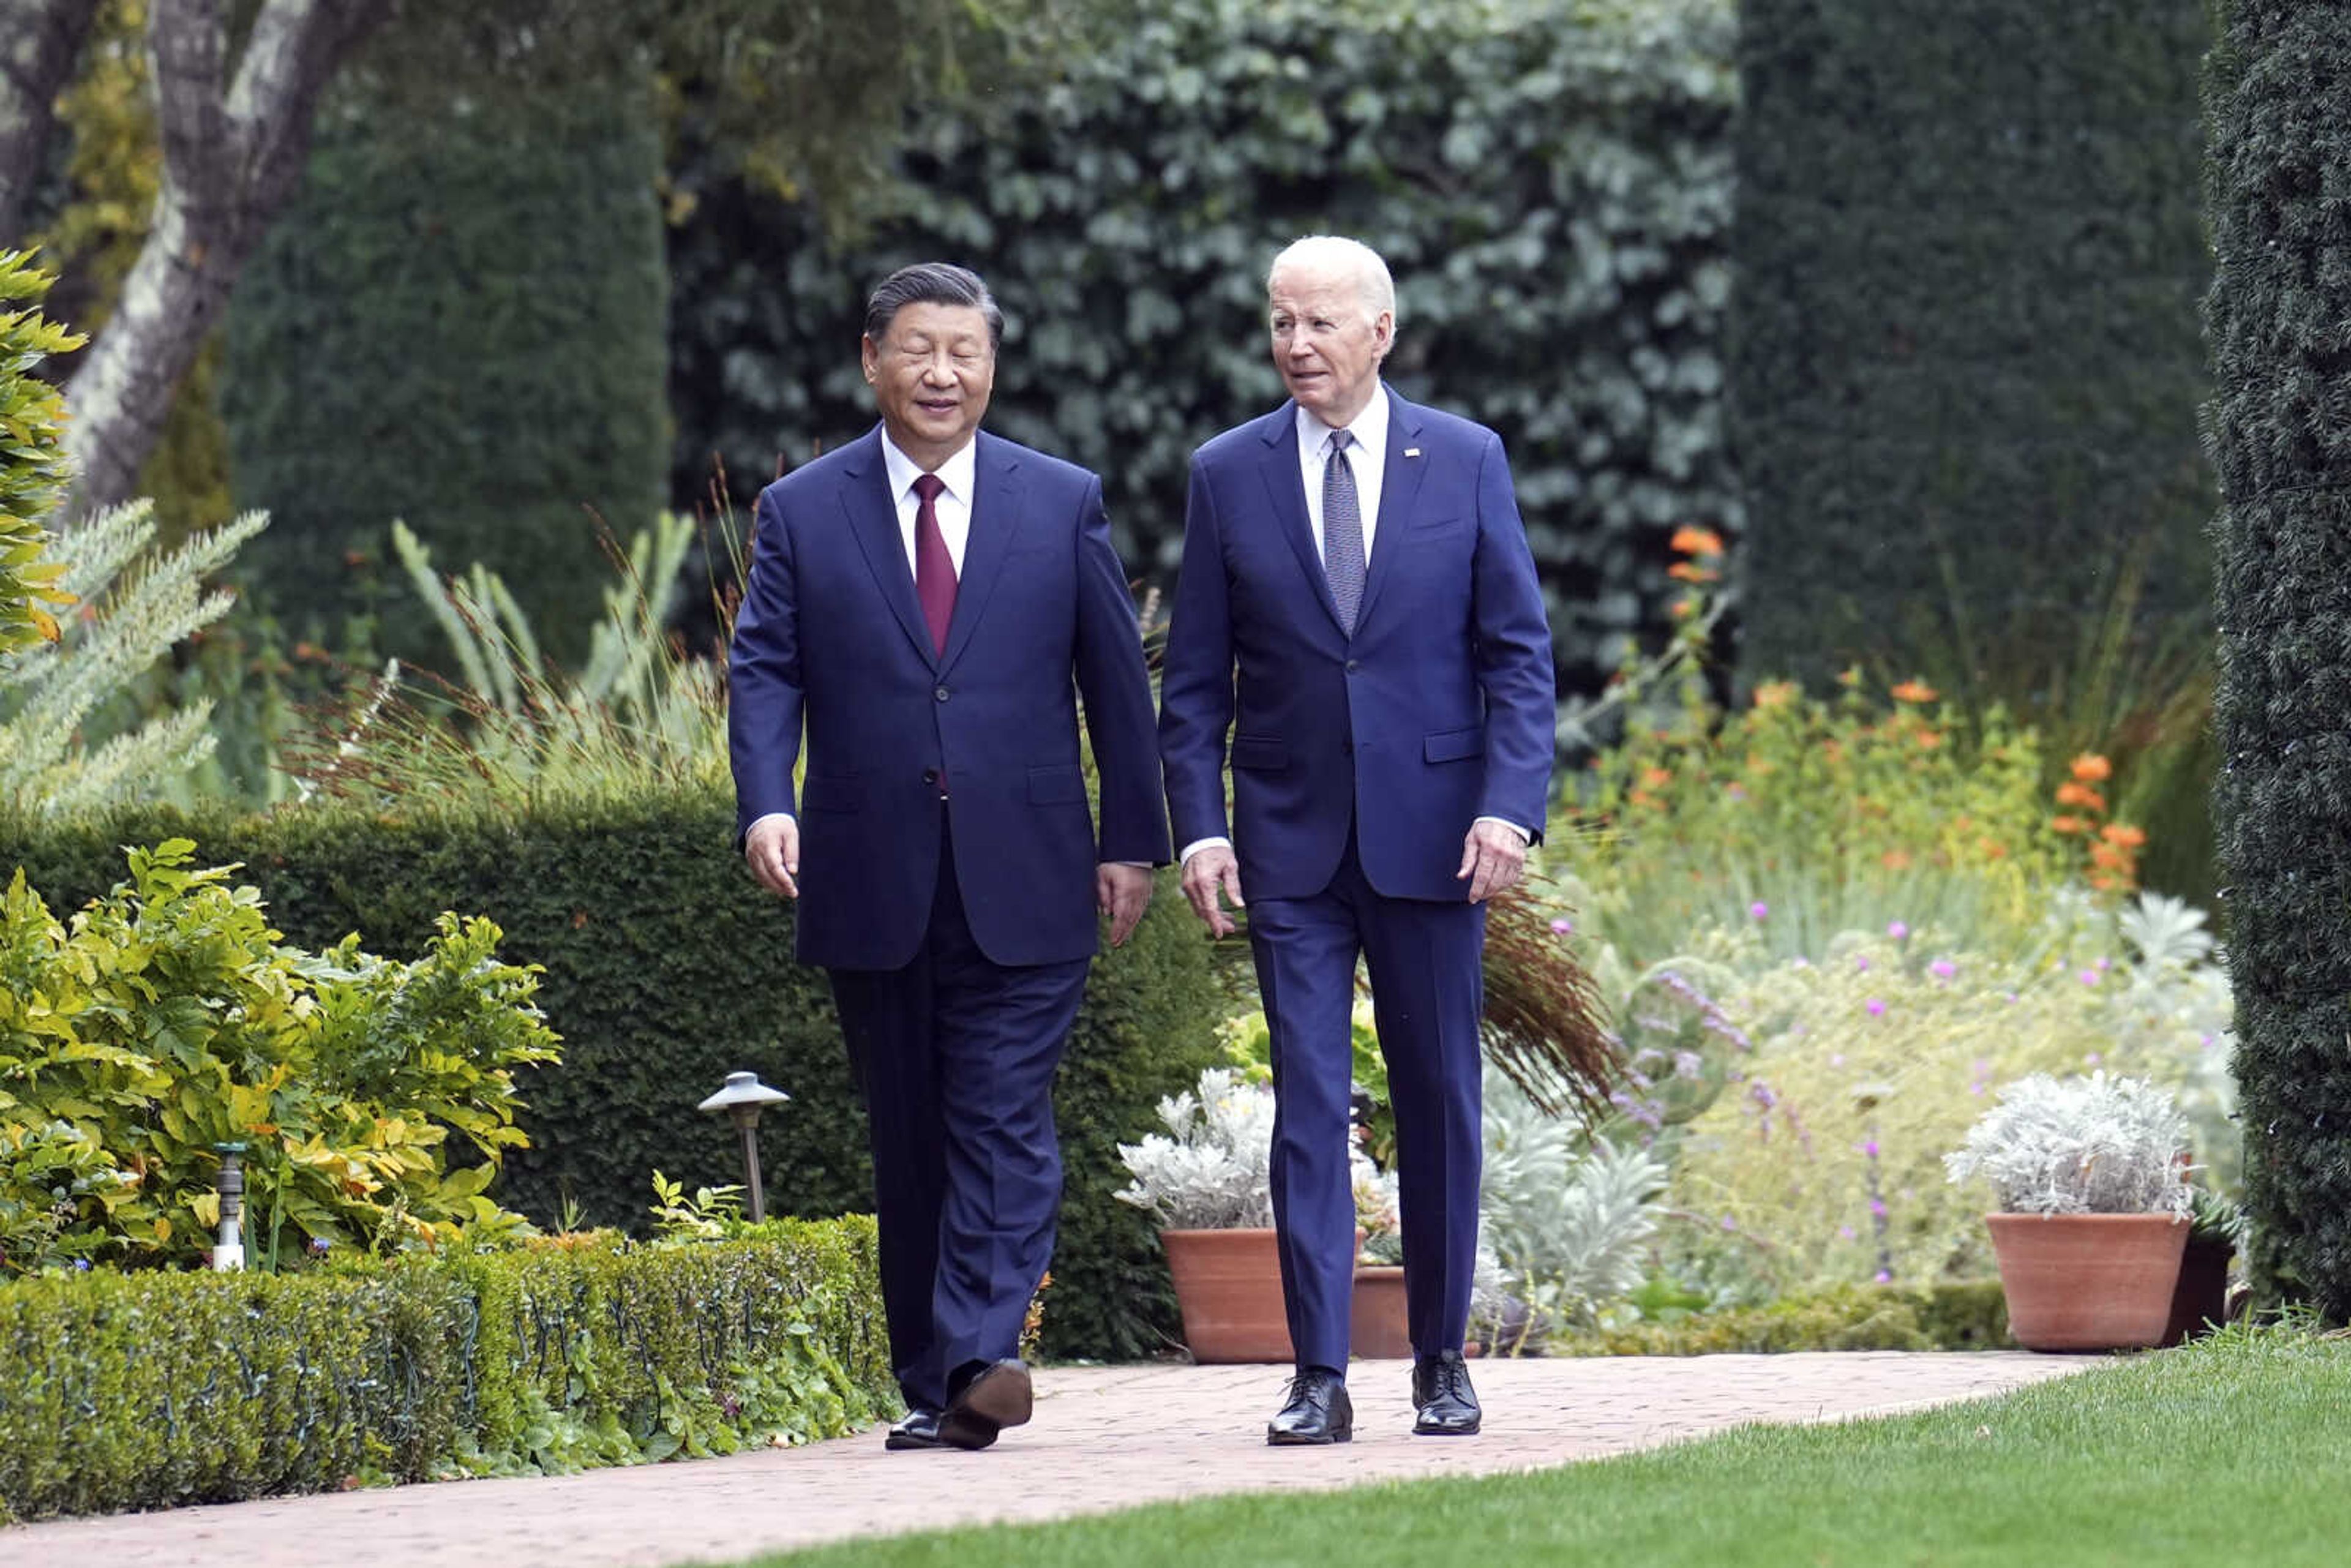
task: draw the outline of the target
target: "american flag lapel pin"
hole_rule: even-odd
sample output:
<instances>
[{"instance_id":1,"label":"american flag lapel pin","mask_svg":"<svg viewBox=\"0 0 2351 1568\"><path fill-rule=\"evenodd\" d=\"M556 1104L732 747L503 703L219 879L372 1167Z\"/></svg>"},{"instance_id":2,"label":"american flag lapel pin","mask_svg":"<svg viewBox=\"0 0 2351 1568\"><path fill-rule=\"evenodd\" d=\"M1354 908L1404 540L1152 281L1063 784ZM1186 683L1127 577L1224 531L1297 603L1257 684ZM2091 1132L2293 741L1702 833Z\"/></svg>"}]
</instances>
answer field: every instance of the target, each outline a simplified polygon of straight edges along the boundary
<instances>
[{"instance_id":1,"label":"american flag lapel pin","mask_svg":"<svg viewBox=\"0 0 2351 1568\"><path fill-rule=\"evenodd\" d=\"M1421 455L1421 450L1416 447L1409 447L1405 450L1403 454L1405 458L1418 458Z\"/></svg>"}]
</instances>

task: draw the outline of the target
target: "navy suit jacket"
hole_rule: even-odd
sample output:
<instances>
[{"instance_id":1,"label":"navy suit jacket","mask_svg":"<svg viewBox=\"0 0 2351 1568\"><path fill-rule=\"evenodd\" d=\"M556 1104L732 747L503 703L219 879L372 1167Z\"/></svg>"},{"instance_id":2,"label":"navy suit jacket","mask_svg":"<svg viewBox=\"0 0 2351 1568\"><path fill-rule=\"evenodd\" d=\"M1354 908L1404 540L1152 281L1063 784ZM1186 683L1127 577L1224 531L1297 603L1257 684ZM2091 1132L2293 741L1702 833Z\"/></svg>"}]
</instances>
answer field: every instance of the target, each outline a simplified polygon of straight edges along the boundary
<instances>
[{"instance_id":1,"label":"navy suit jacket","mask_svg":"<svg viewBox=\"0 0 2351 1568\"><path fill-rule=\"evenodd\" d=\"M1479 424L1405 402L1390 391L1389 441L1367 579L1353 636L1342 630L1305 508L1293 403L1214 438L1196 454L1190 475L1185 549L1164 666L1160 745L1177 844L1218 835L1234 839L1245 897L1311 897L1330 883L1353 823L1362 869L1374 890L1389 897L1459 902L1468 888L1458 876L1465 836L1477 816L1498 816L1541 836L1553 750L1555 677L1541 591L1499 437ZM1222 774L1229 726L1233 821L1228 827Z\"/></svg>"},{"instance_id":2,"label":"navy suit jacket","mask_svg":"<svg viewBox=\"0 0 2351 1568\"><path fill-rule=\"evenodd\" d=\"M916 596L877 429L767 486L758 501L752 562L730 653L730 745L741 832L767 812L797 811L802 834L796 953L802 962L833 968L892 969L912 961L930 921L943 839L938 781L943 773L952 798L954 864L973 936L989 960L1010 967L1081 960L1098 948L1094 870L1098 861L1166 862L1169 843L1153 750L1153 708L1136 619L1092 473L979 432L971 525L945 654L936 654ZM1080 763L1076 701L1081 693L1101 785L1099 842ZM795 800L794 770L806 727L806 786Z\"/></svg>"}]
</instances>

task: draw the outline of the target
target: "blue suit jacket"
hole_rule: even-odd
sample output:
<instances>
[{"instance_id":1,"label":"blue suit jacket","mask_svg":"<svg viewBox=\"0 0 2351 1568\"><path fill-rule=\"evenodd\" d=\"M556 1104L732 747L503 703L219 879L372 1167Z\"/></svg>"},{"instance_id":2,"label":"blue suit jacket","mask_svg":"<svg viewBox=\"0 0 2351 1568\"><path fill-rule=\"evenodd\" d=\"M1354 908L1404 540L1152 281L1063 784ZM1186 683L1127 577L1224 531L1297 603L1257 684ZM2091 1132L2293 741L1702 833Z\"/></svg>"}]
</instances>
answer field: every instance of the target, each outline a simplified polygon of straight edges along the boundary
<instances>
[{"instance_id":1,"label":"blue suit jacket","mask_svg":"<svg viewBox=\"0 0 2351 1568\"><path fill-rule=\"evenodd\" d=\"M1362 868L1374 890L1392 897L1458 902L1468 885L1457 878L1466 834L1477 816L1496 815L1541 835L1553 751L1555 679L1540 588L1498 436L1473 423L1407 402L1391 392L1388 446L1367 579L1354 635L1343 632L1308 520L1291 403L1217 437L1196 452L1190 474L1185 549L1164 667L1160 747L1177 844L1225 834L1234 839L1246 897L1310 897L1331 882L1353 821ZM1229 726L1234 821L1228 827L1222 774Z\"/></svg>"},{"instance_id":2,"label":"blue suit jacket","mask_svg":"<svg viewBox=\"0 0 2351 1568\"><path fill-rule=\"evenodd\" d=\"M1092 473L980 432L970 532L945 655L935 655L899 528L877 430L767 486L758 502L752 564L730 653L730 743L741 832L764 813L797 810L802 831L797 956L812 966L888 970L911 961L924 936L935 894L942 836L937 779L943 771L951 792L955 866L975 940L994 963L1025 966L1081 959L1097 950L1096 862L1168 860L1165 817L1153 763L1151 700L1135 615ZM1081 693L1101 785L1099 847L1080 763L1075 697ZM795 802L794 768L806 727L805 790Z\"/></svg>"}]
</instances>

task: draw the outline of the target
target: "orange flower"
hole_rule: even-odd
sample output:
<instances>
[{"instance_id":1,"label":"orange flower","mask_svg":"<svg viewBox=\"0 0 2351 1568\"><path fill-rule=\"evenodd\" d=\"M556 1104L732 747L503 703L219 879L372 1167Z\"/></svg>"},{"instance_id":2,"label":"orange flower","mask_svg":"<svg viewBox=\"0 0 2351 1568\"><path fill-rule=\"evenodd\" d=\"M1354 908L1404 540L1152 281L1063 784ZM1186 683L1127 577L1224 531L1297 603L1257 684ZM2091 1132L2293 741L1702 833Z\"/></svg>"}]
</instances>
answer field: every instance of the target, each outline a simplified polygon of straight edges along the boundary
<instances>
[{"instance_id":1,"label":"orange flower","mask_svg":"<svg viewBox=\"0 0 2351 1568\"><path fill-rule=\"evenodd\" d=\"M2112 844L2100 843L2092 846L2091 858L2093 864L2113 871L2125 871L2130 867L2131 856L2125 851Z\"/></svg>"},{"instance_id":2,"label":"orange flower","mask_svg":"<svg viewBox=\"0 0 2351 1568\"><path fill-rule=\"evenodd\" d=\"M2105 826L2102 831L2102 837L2108 842L2123 849L2136 849L2144 845L2147 840L2143 830L2127 824L2116 823Z\"/></svg>"},{"instance_id":3,"label":"orange flower","mask_svg":"<svg viewBox=\"0 0 2351 1568\"><path fill-rule=\"evenodd\" d=\"M1917 704L1928 703L1937 700L1938 694L1922 681L1915 678L1891 687L1890 695L1898 701Z\"/></svg>"},{"instance_id":4,"label":"orange flower","mask_svg":"<svg viewBox=\"0 0 2351 1568\"><path fill-rule=\"evenodd\" d=\"M1711 569L1685 561L1677 561L1668 568L1668 575L1679 580L1696 583L1715 581L1720 574Z\"/></svg>"},{"instance_id":5,"label":"orange flower","mask_svg":"<svg viewBox=\"0 0 2351 1568\"><path fill-rule=\"evenodd\" d=\"M2005 846L1996 841L1988 838L1980 841L1980 847L1987 859L1995 860L2004 859L2006 852Z\"/></svg>"},{"instance_id":6,"label":"orange flower","mask_svg":"<svg viewBox=\"0 0 2351 1568\"><path fill-rule=\"evenodd\" d=\"M2103 796L2081 784L2069 781L2060 785L2055 792L2055 799L2060 804L2079 807L2102 813L2107 810L2107 803Z\"/></svg>"},{"instance_id":7,"label":"orange flower","mask_svg":"<svg viewBox=\"0 0 2351 1568\"><path fill-rule=\"evenodd\" d=\"M2052 819L2050 825L2053 830L2062 834L2073 834L2085 831L2087 826L2082 820L2068 814L2061 814Z\"/></svg>"},{"instance_id":8,"label":"orange flower","mask_svg":"<svg viewBox=\"0 0 2351 1568\"><path fill-rule=\"evenodd\" d=\"M1670 547L1675 552L1685 555L1720 556L1725 552L1724 541L1719 533L1709 528L1687 525L1677 528L1670 540Z\"/></svg>"},{"instance_id":9,"label":"orange flower","mask_svg":"<svg viewBox=\"0 0 2351 1568\"><path fill-rule=\"evenodd\" d=\"M1923 728L1917 733L1915 737L1917 745L1923 749L1934 749L1939 746L1942 738L1940 732L1932 728Z\"/></svg>"},{"instance_id":10,"label":"orange flower","mask_svg":"<svg viewBox=\"0 0 2351 1568\"><path fill-rule=\"evenodd\" d=\"M2084 783L2103 782L2111 776L2112 767L2108 759L2097 754L2083 753L2072 760L2071 768L2072 778Z\"/></svg>"},{"instance_id":11,"label":"orange flower","mask_svg":"<svg viewBox=\"0 0 2351 1568\"><path fill-rule=\"evenodd\" d=\"M1897 850L1887 851L1880 857L1882 865L1887 870L1899 871L1907 869L1911 863L1911 856L1907 851Z\"/></svg>"},{"instance_id":12,"label":"orange flower","mask_svg":"<svg viewBox=\"0 0 2351 1568\"><path fill-rule=\"evenodd\" d=\"M1776 709L1786 706L1795 698L1800 689L1796 682L1785 680L1761 682L1755 689L1752 701L1756 708L1767 710Z\"/></svg>"},{"instance_id":13,"label":"orange flower","mask_svg":"<svg viewBox=\"0 0 2351 1568\"><path fill-rule=\"evenodd\" d=\"M1645 769L1643 779L1644 784L1659 787L1671 783L1673 777L1672 773L1665 768L1652 766Z\"/></svg>"},{"instance_id":14,"label":"orange flower","mask_svg":"<svg viewBox=\"0 0 2351 1568\"><path fill-rule=\"evenodd\" d=\"M1685 598L1675 601L1669 607L1670 612L1675 619L1687 619L1696 612L1698 605L1694 599Z\"/></svg>"}]
</instances>

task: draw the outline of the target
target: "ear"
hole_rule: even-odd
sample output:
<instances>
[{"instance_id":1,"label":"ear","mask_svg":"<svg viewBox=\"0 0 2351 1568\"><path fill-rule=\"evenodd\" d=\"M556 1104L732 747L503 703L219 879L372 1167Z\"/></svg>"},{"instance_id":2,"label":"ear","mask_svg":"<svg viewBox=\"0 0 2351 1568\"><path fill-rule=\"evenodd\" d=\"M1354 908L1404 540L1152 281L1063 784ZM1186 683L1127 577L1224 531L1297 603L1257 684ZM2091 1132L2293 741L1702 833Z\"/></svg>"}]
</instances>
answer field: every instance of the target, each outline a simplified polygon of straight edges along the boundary
<instances>
[{"instance_id":1,"label":"ear","mask_svg":"<svg viewBox=\"0 0 2351 1568\"><path fill-rule=\"evenodd\" d=\"M1375 354L1376 359L1384 360L1393 346L1395 318L1392 310L1381 310L1374 324L1374 332Z\"/></svg>"},{"instance_id":2,"label":"ear","mask_svg":"<svg viewBox=\"0 0 2351 1568\"><path fill-rule=\"evenodd\" d=\"M880 359L877 346L870 337L861 336L861 361L864 378L869 386L876 382L880 367Z\"/></svg>"}]
</instances>

